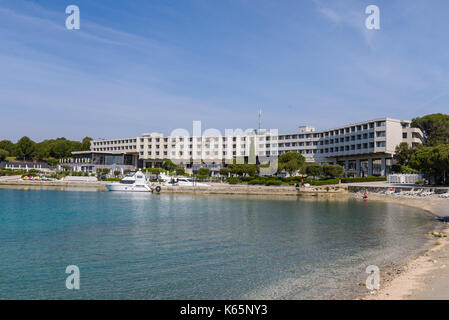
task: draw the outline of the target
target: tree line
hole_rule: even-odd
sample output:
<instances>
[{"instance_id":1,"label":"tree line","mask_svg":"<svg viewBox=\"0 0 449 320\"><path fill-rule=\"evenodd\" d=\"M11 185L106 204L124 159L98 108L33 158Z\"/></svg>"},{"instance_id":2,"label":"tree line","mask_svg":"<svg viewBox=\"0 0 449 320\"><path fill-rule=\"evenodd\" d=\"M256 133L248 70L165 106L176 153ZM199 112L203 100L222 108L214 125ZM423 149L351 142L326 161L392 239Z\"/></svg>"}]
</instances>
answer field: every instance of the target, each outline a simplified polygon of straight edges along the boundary
<instances>
[{"instance_id":1,"label":"tree line","mask_svg":"<svg viewBox=\"0 0 449 320\"><path fill-rule=\"evenodd\" d=\"M401 143L396 149L395 155L396 165L393 171L404 173L424 173L431 182L437 184L447 184L449 180L448 178L449 170L449 115L440 113L413 118L411 126L421 129L424 140L422 145L418 145L414 147L410 147L405 143Z\"/></svg>"},{"instance_id":2,"label":"tree line","mask_svg":"<svg viewBox=\"0 0 449 320\"><path fill-rule=\"evenodd\" d=\"M18 160L30 160L45 161L52 165L58 164L59 159L69 157L71 156L71 152L76 151L85 151L90 150L90 145L92 138L86 137L81 141L75 141L69 140L63 137L54 139L50 139L39 142L35 142L25 135L15 143L14 143L9 140L0 140L0 161L4 160L8 157L14 157Z\"/></svg>"}]
</instances>

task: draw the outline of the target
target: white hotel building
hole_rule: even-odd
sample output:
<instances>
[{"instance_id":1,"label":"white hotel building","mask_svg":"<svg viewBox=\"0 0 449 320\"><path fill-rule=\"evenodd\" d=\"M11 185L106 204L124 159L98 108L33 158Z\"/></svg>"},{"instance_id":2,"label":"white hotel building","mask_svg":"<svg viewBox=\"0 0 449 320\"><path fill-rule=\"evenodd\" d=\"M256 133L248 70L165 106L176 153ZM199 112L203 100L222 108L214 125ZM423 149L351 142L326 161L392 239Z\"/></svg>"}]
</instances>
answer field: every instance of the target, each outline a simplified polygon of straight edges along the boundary
<instances>
[{"instance_id":1,"label":"white hotel building","mask_svg":"<svg viewBox=\"0 0 449 320\"><path fill-rule=\"evenodd\" d=\"M387 118L381 118L319 131L316 131L314 127L306 126L299 127L298 133L278 134L275 130L255 132L243 132L220 136L165 136L160 133L143 134L139 137L97 140L92 141L90 152L73 152L73 157L64 161L79 170L93 172L97 167L136 168L160 167L165 160L171 160L184 166L187 172L191 171L195 172L200 167L210 167L214 173L234 159L243 159L252 163L264 163L274 159L286 152L297 152L303 155L307 162L315 162L321 164L338 164L344 167L349 176L385 175L390 173L396 146L405 141L411 146L422 143L422 133L419 129L410 127L410 121Z\"/></svg>"}]
</instances>

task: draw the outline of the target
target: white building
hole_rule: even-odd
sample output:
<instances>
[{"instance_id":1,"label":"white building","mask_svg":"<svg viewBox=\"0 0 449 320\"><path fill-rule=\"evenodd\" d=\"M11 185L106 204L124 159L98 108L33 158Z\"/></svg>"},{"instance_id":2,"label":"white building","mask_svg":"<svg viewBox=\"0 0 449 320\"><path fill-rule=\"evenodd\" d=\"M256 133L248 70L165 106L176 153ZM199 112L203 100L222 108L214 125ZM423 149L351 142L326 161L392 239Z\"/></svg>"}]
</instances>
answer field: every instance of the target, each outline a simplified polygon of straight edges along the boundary
<instances>
[{"instance_id":1,"label":"white building","mask_svg":"<svg viewBox=\"0 0 449 320\"><path fill-rule=\"evenodd\" d=\"M91 166L130 165L141 168L160 167L164 161L169 159L194 171L201 166L206 166L216 171L221 167L237 159L251 163L263 163L275 159L283 153L292 151L300 153L305 157L307 162L316 162L322 164L338 164L343 166L350 176L386 175L390 173L396 146L405 141L411 146L421 143L422 133L419 129L410 127L410 121L385 118L381 118L320 131L316 131L314 127L306 126L299 127L298 133L278 134L276 130L253 132L243 132L228 135L196 136L165 136L160 133L147 133L138 137L114 139L94 140L91 144L91 152L74 152L70 163L75 162Z\"/></svg>"}]
</instances>

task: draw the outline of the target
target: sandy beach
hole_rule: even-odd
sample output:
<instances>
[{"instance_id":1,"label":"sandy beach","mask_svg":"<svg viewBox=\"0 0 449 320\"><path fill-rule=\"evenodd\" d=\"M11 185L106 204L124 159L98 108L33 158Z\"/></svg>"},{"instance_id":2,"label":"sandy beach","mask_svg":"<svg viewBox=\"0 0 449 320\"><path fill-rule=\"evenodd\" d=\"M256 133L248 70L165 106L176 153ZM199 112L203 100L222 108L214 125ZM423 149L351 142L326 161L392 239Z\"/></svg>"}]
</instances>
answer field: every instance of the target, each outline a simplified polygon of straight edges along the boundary
<instances>
[{"instance_id":1,"label":"sandy beach","mask_svg":"<svg viewBox=\"0 0 449 320\"><path fill-rule=\"evenodd\" d=\"M449 237L449 224L445 222L445 218L449 217L449 199L442 199L435 196L424 198L411 198L395 195L384 195L371 193L369 196L369 201L386 201L423 209L431 213L442 220L436 236L430 234L431 247L422 255L409 261L406 265L386 271L390 276L382 278L382 269L381 274L380 290L369 293L360 299L377 300L388 300L449 299L449 238L440 235L445 235ZM348 194L348 197L361 198L361 194Z\"/></svg>"}]
</instances>

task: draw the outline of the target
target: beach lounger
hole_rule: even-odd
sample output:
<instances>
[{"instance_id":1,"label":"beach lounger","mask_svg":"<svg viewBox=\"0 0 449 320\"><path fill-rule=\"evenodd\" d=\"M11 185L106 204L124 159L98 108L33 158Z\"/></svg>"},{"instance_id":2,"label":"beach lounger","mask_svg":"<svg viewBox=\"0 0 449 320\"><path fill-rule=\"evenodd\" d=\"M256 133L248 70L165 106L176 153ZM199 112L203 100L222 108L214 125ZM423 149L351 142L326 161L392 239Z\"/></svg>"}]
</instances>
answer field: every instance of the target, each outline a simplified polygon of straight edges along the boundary
<instances>
[{"instance_id":1,"label":"beach lounger","mask_svg":"<svg viewBox=\"0 0 449 320\"><path fill-rule=\"evenodd\" d=\"M447 192L440 195L438 196L441 198L449 198L449 190L447 190Z\"/></svg>"},{"instance_id":2,"label":"beach lounger","mask_svg":"<svg viewBox=\"0 0 449 320\"><path fill-rule=\"evenodd\" d=\"M427 190L429 191L425 191L419 194L419 196L424 197L430 196L431 195L435 193L433 190L435 190L431 188L429 189Z\"/></svg>"}]
</instances>

